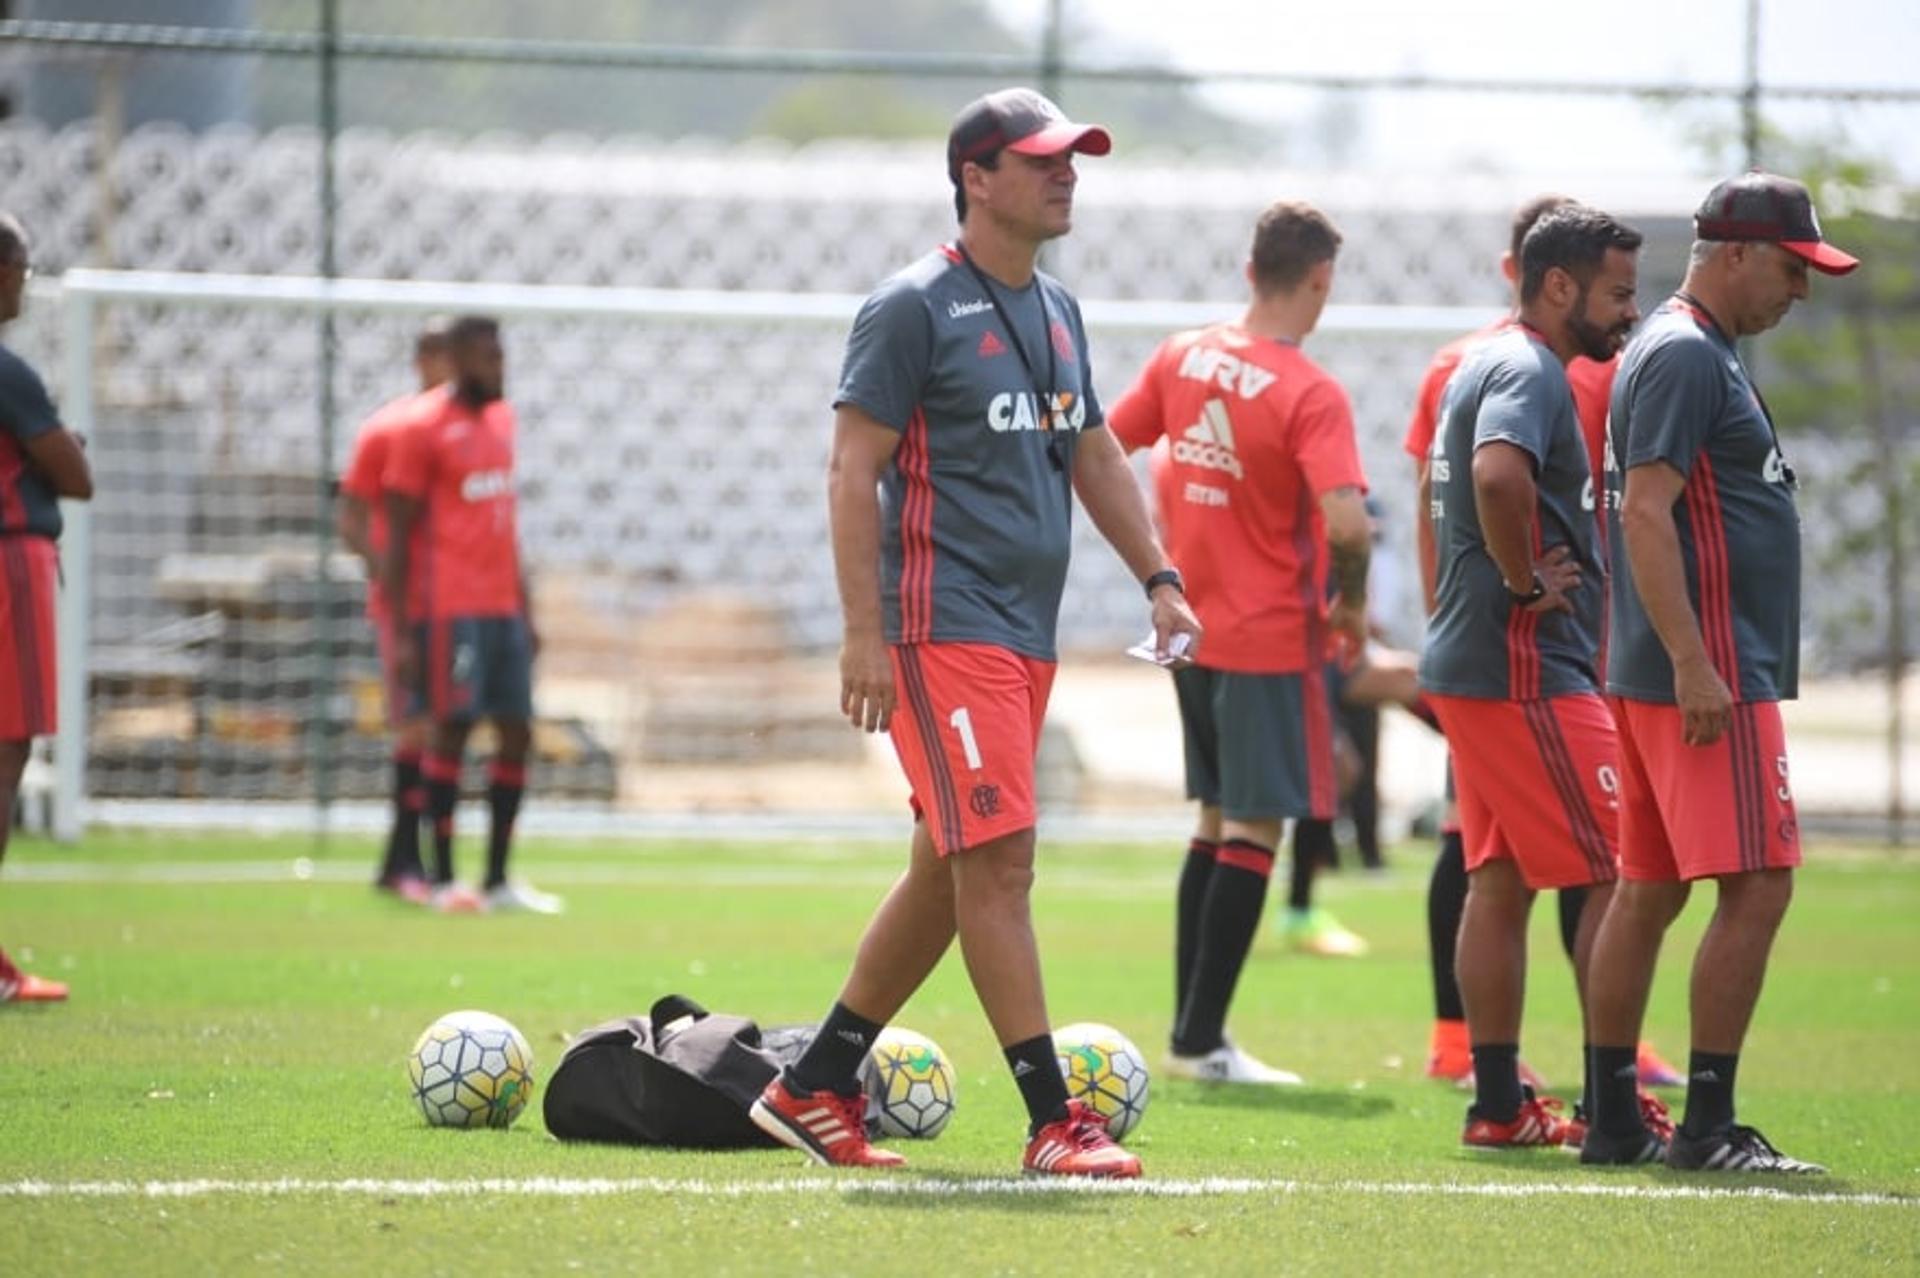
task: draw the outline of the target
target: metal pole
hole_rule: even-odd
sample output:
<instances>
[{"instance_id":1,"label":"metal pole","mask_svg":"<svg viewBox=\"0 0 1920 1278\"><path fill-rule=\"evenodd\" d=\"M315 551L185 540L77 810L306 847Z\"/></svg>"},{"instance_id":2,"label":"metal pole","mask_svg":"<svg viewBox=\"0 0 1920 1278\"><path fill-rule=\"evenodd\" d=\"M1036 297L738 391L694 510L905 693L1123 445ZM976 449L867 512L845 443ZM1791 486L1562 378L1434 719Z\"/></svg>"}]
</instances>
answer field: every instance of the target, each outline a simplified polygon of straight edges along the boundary
<instances>
[{"instance_id":1,"label":"metal pole","mask_svg":"<svg viewBox=\"0 0 1920 1278\"><path fill-rule=\"evenodd\" d=\"M69 844L79 841L85 826L89 740L90 630L93 572L90 504L62 500L62 584L57 606L60 654L56 686L58 727L54 759L56 804L52 819L55 840ZM95 301L90 295L67 292L62 299L63 331L62 423L70 430L94 437L93 372Z\"/></svg>"},{"instance_id":2,"label":"metal pole","mask_svg":"<svg viewBox=\"0 0 1920 1278\"><path fill-rule=\"evenodd\" d=\"M1761 125L1760 102L1761 92L1759 62L1761 0L1748 0L1745 60L1745 76L1741 99L1743 141L1746 167L1755 170L1761 166Z\"/></svg>"},{"instance_id":3,"label":"metal pole","mask_svg":"<svg viewBox=\"0 0 1920 1278\"><path fill-rule=\"evenodd\" d=\"M1064 0L1048 0L1047 20L1042 34L1041 57L1039 71L1042 93L1058 103L1060 97L1063 64L1062 60L1064 16Z\"/></svg>"},{"instance_id":4,"label":"metal pole","mask_svg":"<svg viewBox=\"0 0 1920 1278\"><path fill-rule=\"evenodd\" d=\"M337 743L334 703L337 679L334 591L329 565L333 546L334 500L332 471L335 441L337 336L334 311L328 307L320 316L318 396L318 457L315 471L316 502L314 602L316 631L312 692L313 715L310 733L316 815L315 851L323 856L327 849L334 788L334 754ZM319 61L319 105L321 148L319 171L319 262L321 278L331 281L337 277L336 242L336 173L335 142L338 129L338 0L321 0L322 37Z\"/></svg>"}]
</instances>

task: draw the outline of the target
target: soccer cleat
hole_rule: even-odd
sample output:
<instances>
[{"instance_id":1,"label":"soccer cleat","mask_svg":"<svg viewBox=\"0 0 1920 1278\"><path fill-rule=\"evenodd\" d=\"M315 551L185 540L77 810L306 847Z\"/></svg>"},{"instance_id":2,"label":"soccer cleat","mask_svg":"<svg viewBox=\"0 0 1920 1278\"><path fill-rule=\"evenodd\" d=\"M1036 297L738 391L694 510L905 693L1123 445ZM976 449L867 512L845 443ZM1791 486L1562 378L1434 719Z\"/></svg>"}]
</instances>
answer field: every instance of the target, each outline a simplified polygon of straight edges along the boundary
<instances>
[{"instance_id":1,"label":"soccer cleat","mask_svg":"<svg viewBox=\"0 0 1920 1278\"><path fill-rule=\"evenodd\" d=\"M1643 1040L1638 1045L1636 1060L1639 1086L1643 1087L1676 1088L1684 1086L1686 1081L1685 1076L1670 1063L1661 1057L1650 1042Z\"/></svg>"},{"instance_id":2,"label":"soccer cleat","mask_svg":"<svg viewBox=\"0 0 1920 1278\"><path fill-rule=\"evenodd\" d=\"M1289 1086L1301 1084L1303 1080L1295 1073L1269 1066L1236 1046L1228 1039L1211 1052L1195 1055L1184 1055L1170 1051L1164 1062L1164 1068L1170 1077L1208 1083L1227 1083Z\"/></svg>"},{"instance_id":3,"label":"soccer cleat","mask_svg":"<svg viewBox=\"0 0 1920 1278\"><path fill-rule=\"evenodd\" d=\"M0 1004L65 1001L70 993L66 984L46 979L21 971L4 952L0 950Z\"/></svg>"},{"instance_id":4,"label":"soccer cleat","mask_svg":"<svg viewBox=\"0 0 1920 1278\"><path fill-rule=\"evenodd\" d=\"M1584 1165L1638 1165L1664 1163L1668 1156L1668 1142L1653 1132L1642 1129L1627 1137L1610 1137L1596 1128L1589 1128L1578 1147L1580 1162Z\"/></svg>"},{"instance_id":5,"label":"soccer cleat","mask_svg":"<svg viewBox=\"0 0 1920 1278\"><path fill-rule=\"evenodd\" d=\"M831 1167L898 1167L907 1163L902 1155L875 1147L869 1140L865 1125L866 1100L863 1094L844 1096L825 1090L807 1094L789 1089L783 1076L775 1076L752 1105L749 1116L755 1125L781 1144L804 1153L819 1165Z\"/></svg>"},{"instance_id":6,"label":"soccer cleat","mask_svg":"<svg viewBox=\"0 0 1920 1278\"><path fill-rule=\"evenodd\" d=\"M1067 1117L1045 1125L1030 1139L1023 1160L1023 1172L1033 1175L1055 1175L1118 1179L1138 1178L1142 1172L1139 1159L1115 1143L1108 1133L1106 1118L1078 1099L1069 1101Z\"/></svg>"},{"instance_id":7,"label":"soccer cleat","mask_svg":"<svg viewBox=\"0 0 1920 1278\"><path fill-rule=\"evenodd\" d=\"M1461 1139L1464 1145L1481 1148L1517 1148L1563 1145L1569 1120L1560 1115L1562 1104L1558 1099L1537 1097L1530 1089L1525 1089L1520 1109L1512 1119L1504 1121L1475 1116L1470 1108Z\"/></svg>"},{"instance_id":8,"label":"soccer cleat","mask_svg":"<svg viewBox=\"0 0 1920 1278\"><path fill-rule=\"evenodd\" d=\"M375 882L376 889L387 892L408 903L423 905L431 903L434 887L424 878L414 873L381 878Z\"/></svg>"},{"instance_id":9,"label":"soccer cleat","mask_svg":"<svg viewBox=\"0 0 1920 1278\"><path fill-rule=\"evenodd\" d=\"M1296 952L1322 957L1361 957L1368 953L1369 945L1363 938L1345 928L1327 911L1316 907L1305 910L1287 909L1281 917L1280 931L1283 944Z\"/></svg>"},{"instance_id":10,"label":"soccer cleat","mask_svg":"<svg viewBox=\"0 0 1920 1278\"><path fill-rule=\"evenodd\" d=\"M1425 1074L1430 1078L1453 1083L1462 1090L1474 1090L1474 1075L1469 1034L1465 1020L1435 1019ZM1548 1090L1548 1084L1542 1076L1523 1060L1517 1065L1521 1082L1540 1094Z\"/></svg>"},{"instance_id":11,"label":"soccer cleat","mask_svg":"<svg viewBox=\"0 0 1920 1278\"><path fill-rule=\"evenodd\" d=\"M445 883L432 889L429 904L434 911L445 914L474 914L487 912L488 900L470 888L458 883Z\"/></svg>"},{"instance_id":12,"label":"soccer cleat","mask_svg":"<svg viewBox=\"0 0 1920 1278\"><path fill-rule=\"evenodd\" d=\"M1755 1128L1737 1124L1701 1137L1691 1137L1677 1130L1669 1143L1666 1160L1669 1167L1678 1170L1753 1173L1826 1174L1826 1167L1793 1158L1779 1151Z\"/></svg>"},{"instance_id":13,"label":"soccer cleat","mask_svg":"<svg viewBox=\"0 0 1920 1278\"><path fill-rule=\"evenodd\" d=\"M487 890L485 899L490 910L497 912L513 912L558 915L565 911L564 898L537 890L529 885L509 881Z\"/></svg>"},{"instance_id":14,"label":"soccer cleat","mask_svg":"<svg viewBox=\"0 0 1920 1278\"><path fill-rule=\"evenodd\" d=\"M1668 1106L1659 1098L1641 1089L1637 1094L1642 1130L1658 1141L1663 1150L1673 1134L1674 1126ZM1576 1103L1563 1135L1563 1143L1570 1148L1582 1149L1590 1129L1590 1119L1583 1104ZM1638 1163L1651 1159L1632 1159Z\"/></svg>"}]
</instances>

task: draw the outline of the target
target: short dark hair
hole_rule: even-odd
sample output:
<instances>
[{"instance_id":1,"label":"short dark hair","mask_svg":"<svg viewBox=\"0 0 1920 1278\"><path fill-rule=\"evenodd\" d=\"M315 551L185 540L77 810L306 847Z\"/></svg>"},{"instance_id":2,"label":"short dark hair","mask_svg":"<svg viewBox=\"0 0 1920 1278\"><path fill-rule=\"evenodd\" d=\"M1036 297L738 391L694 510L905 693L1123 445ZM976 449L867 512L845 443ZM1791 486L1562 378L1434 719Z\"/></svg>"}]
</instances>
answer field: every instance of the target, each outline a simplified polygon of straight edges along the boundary
<instances>
[{"instance_id":1,"label":"short dark hair","mask_svg":"<svg viewBox=\"0 0 1920 1278\"><path fill-rule=\"evenodd\" d=\"M453 322L448 316L436 315L425 321L416 336L415 347L416 357L445 352L450 347Z\"/></svg>"},{"instance_id":2,"label":"short dark hair","mask_svg":"<svg viewBox=\"0 0 1920 1278\"><path fill-rule=\"evenodd\" d=\"M1544 214L1527 234L1522 244L1520 297L1523 304L1539 297L1548 271L1557 268L1568 272L1584 287L1595 277L1608 250L1635 251L1644 242L1641 233L1598 209L1571 202Z\"/></svg>"},{"instance_id":3,"label":"short dark hair","mask_svg":"<svg viewBox=\"0 0 1920 1278\"><path fill-rule=\"evenodd\" d=\"M964 185L964 163L973 163L984 169L991 171L997 169L1002 150L997 149L984 155L967 160L956 170L953 179L955 208L957 221L964 224L967 211L967 203Z\"/></svg>"},{"instance_id":4,"label":"short dark hair","mask_svg":"<svg viewBox=\"0 0 1920 1278\"><path fill-rule=\"evenodd\" d=\"M1571 197L1555 193L1544 193L1529 200L1516 209L1511 222L1509 250L1511 258L1517 268L1521 259L1524 240L1533 227L1546 213L1576 203Z\"/></svg>"},{"instance_id":5,"label":"short dark hair","mask_svg":"<svg viewBox=\"0 0 1920 1278\"><path fill-rule=\"evenodd\" d=\"M0 211L0 261L11 265L16 259L23 263L27 260L29 251L28 238L22 223L11 213Z\"/></svg>"},{"instance_id":6,"label":"short dark hair","mask_svg":"<svg viewBox=\"0 0 1920 1278\"><path fill-rule=\"evenodd\" d=\"M1296 201L1278 201L1263 212L1256 224L1250 253L1256 290L1262 293L1290 290L1298 285L1313 266L1335 258L1343 236L1324 213L1307 203Z\"/></svg>"},{"instance_id":7,"label":"short dark hair","mask_svg":"<svg viewBox=\"0 0 1920 1278\"><path fill-rule=\"evenodd\" d=\"M446 328L446 340L450 346L459 346L475 340L486 339L499 340L500 324L493 316L470 314L457 317Z\"/></svg>"}]
</instances>

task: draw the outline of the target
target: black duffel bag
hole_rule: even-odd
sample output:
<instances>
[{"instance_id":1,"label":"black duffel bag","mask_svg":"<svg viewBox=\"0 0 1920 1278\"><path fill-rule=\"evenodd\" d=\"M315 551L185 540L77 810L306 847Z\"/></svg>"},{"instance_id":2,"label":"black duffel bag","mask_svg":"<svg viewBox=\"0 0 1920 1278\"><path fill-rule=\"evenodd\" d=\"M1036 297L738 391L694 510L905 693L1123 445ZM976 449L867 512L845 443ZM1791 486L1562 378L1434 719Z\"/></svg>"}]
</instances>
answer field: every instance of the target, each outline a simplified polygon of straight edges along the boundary
<instances>
[{"instance_id":1,"label":"black duffel bag","mask_svg":"<svg viewBox=\"0 0 1920 1278\"><path fill-rule=\"evenodd\" d=\"M788 1027L763 1034L754 1021L743 1017L712 1013L685 996L667 995L656 1002L648 1015L623 1018L588 1029L574 1039L544 1089L543 1113L548 1130L559 1139L707 1149L775 1147L778 1143L754 1126L747 1114L750 1106L783 1065L795 1059L813 1033L814 1026Z\"/></svg>"}]
</instances>

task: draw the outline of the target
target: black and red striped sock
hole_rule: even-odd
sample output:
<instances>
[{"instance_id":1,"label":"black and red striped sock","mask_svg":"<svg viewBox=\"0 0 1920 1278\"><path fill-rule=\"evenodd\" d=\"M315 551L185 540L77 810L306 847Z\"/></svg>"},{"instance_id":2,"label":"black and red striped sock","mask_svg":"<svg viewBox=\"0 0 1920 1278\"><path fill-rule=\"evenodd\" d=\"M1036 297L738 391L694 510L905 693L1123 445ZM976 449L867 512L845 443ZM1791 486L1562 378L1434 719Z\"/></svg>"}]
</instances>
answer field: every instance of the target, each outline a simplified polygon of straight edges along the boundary
<instances>
[{"instance_id":1,"label":"black and red striped sock","mask_svg":"<svg viewBox=\"0 0 1920 1278\"><path fill-rule=\"evenodd\" d=\"M1176 926L1176 992L1174 1022L1177 1026L1185 1005L1198 948L1203 904L1219 846L1217 842L1196 837L1190 841L1178 883Z\"/></svg>"},{"instance_id":2,"label":"black and red striped sock","mask_svg":"<svg viewBox=\"0 0 1920 1278\"><path fill-rule=\"evenodd\" d=\"M401 878L423 876L419 832L421 810L425 802L421 776L422 754L416 749L397 748L393 756L392 822L381 878L385 883Z\"/></svg>"},{"instance_id":3,"label":"black and red striped sock","mask_svg":"<svg viewBox=\"0 0 1920 1278\"><path fill-rule=\"evenodd\" d=\"M490 766L487 793L490 815L487 868L485 888L490 890L505 883L507 863L515 824L524 794L527 772L525 762L509 762L496 759Z\"/></svg>"},{"instance_id":4,"label":"black and red striped sock","mask_svg":"<svg viewBox=\"0 0 1920 1278\"><path fill-rule=\"evenodd\" d=\"M1275 858L1274 850L1245 839L1230 839L1220 844L1202 905L1195 963L1184 1007L1173 1036L1173 1051L1182 1055L1203 1055L1222 1046L1226 1013L1259 923Z\"/></svg>"},{"instance_id":5,"label":"black and red striped sock","mask_svg":"<svg viewBox=\"0 0 1920 1278\"><path fill-rule=\"evenodd\" d=\"M428 753L422 764L427 811L433 827L433 881L442 886L454 882L453 849L454 815L458 797L461 767L459 758Z\"/></svg>"}]
</instances>

